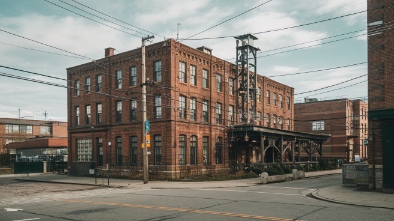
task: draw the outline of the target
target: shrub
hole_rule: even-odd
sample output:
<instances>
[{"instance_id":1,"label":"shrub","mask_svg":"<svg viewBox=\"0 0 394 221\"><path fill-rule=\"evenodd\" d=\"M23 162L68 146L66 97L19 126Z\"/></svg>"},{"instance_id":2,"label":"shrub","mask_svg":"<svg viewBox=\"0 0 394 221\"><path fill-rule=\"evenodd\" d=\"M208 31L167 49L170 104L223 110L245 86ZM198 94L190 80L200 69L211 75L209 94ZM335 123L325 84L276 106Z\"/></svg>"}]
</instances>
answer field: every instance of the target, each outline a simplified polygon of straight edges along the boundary
<instances>
[{"instance_id":1,"label":"shrub","mask_svg":"<svg viewBox=\"0 0 394 221\"><path fill-rule=\"evenodd\" d=\"M252 167L251 169L251 173L252 172L256 174L260 174L264 171L259 167Z\"/></svg>"},{"instance_id":2,"label":"shrub","mask_svg":"<svg viewBox=\"0 0 394 221\"><path fill-rule=\"evenodd\" d=\"M264 172L267 172L270 176L273 175L283 175L284 173L283 168L279 165L273 165L273 166L266 168Z\"/></svg>"}]
</instances>

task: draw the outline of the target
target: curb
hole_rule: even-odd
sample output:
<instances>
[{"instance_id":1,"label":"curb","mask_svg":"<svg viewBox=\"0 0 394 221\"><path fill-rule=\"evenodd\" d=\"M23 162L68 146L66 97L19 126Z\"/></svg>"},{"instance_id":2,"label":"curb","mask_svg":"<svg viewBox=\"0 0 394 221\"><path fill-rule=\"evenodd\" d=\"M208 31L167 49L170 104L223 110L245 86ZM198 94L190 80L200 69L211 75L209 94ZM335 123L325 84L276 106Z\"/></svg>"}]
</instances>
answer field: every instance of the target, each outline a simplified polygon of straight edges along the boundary
<instances>
[{"instance_id":1,"label":"curb","mask_svg":"<svg viewBox=\"0 0 394 221\"><path fill-rule=\"evenodd\" d=\"M307 195L307 196L315 199L324 201L334 203L346 205L361 206L361 207L376 208L390 209L394 209L393 207L378 206L374 206L365 204L354 203L343 201L341 201L330 198L323 197L319 195L318 194L319 191L323 189L318 189Z\"/></svg>"},{"instance_id":2,"label":"curb","mask_svg":"<svg viewBox=\"0 0 394 221\"><path fill-rule=\"evenodd\" d=\"M75 185L92 186L98 187L115 188L125 188L122 186L107 185L93 184L82 183L74 182L70 182L54 181L46 180L48 181L40 180L32 180L28 179L18 178L14 180L16 180L26 182L31 182L48 183L66 184Z\"/></svg>"}]
</instances>

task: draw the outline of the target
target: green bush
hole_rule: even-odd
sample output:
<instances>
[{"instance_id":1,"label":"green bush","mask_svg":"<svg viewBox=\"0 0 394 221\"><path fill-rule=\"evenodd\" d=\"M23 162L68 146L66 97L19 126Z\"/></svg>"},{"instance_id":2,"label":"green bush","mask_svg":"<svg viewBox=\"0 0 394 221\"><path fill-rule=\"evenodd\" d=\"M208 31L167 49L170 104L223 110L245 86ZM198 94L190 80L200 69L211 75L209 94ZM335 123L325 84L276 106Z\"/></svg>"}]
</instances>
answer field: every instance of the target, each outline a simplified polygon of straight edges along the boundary
<instances>
[{"instance_id":1,"label":"green bush","mask_svg":"<svg viewBox=\"0 0 394 221\"><path fill-rule=\"evenodd\" d=\"M256 174L260 174L264 171L259 167L252 167L251 169L251 173L252 172Z\"/></svg>"},{"instance_id":2,"label":"green bush","mask_svg":"<svg viewBox=\"0 0 394 221\"><path fill-rule=\"evenodd\" d=\"M283 168L279 165L273 165L270 167L268 167L263 171L266 172L271 176L272 175L283 175L284 173L284 172Z\"/></svg>"},{"instance_id":3,"label":"green bush","mask_svg":"<svg viewBox=\"0 0 394 221\"><path fill-rule=\"evenodd\" d=\"M292 168L291 167L283 166L283 168L284 174L288 174L292 173Z\"/></svg>"}]
</instances>

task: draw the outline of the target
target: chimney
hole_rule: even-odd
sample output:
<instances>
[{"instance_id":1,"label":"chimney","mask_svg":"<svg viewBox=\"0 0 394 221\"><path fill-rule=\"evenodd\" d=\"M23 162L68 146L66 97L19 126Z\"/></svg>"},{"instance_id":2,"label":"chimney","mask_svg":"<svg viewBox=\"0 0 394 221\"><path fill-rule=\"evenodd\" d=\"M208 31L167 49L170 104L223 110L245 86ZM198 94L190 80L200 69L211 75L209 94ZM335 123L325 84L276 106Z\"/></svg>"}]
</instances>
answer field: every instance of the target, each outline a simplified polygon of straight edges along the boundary
<instances>
[{"instance_id":1,"label":"chimney","mask_svg":"<svg viewBox=\"0 0 394 221\"><path fill-rule=\"evenodd\" d=\"M105 51L105 57L112 56L114 55L114 51L115 49L110 47L108 48L106 48Z\"/></svg>"}]
</instances>

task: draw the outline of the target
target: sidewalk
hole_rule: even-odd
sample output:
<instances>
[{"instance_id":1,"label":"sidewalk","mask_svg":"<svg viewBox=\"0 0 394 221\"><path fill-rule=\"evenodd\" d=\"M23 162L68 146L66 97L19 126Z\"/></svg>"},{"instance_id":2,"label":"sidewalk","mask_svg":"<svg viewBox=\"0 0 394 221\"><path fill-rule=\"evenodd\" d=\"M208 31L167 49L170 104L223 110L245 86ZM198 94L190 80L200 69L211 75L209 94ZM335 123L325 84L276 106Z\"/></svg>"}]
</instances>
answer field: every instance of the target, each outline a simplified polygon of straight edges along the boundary
<instances>
[{"instance_id":1,"label":"sidewalk","mask_svg":"<svg viewBox=\"0 0 394 221\"><path fill-rule=\"evenodd\" d=\"M260 179L258 178L234 180L220 181L196 182L184 182L180 181L176 182L170 181L150 181L146 184L143 184L142 180L109 179L109 186L108 183L108 178L105 177L96 179L92 177L76 177L64 175L50 174L34 174L34 176L16 176L18 180L28 181L72 184L85 185L91 185L104 187L121 188L157 189L184 189L197 188L201 189L206 188L222 188L243 187L247 187L256 185L260 185ZM394 194L389 194L373 191L366 188L344 186L341 184L338 185L320 189L311 193L315 198L336 203L382 208L394 209ZM325 171L305 172L305 177L308 178L342 173L341 169Z\"/></svg>"}]
</instances>

